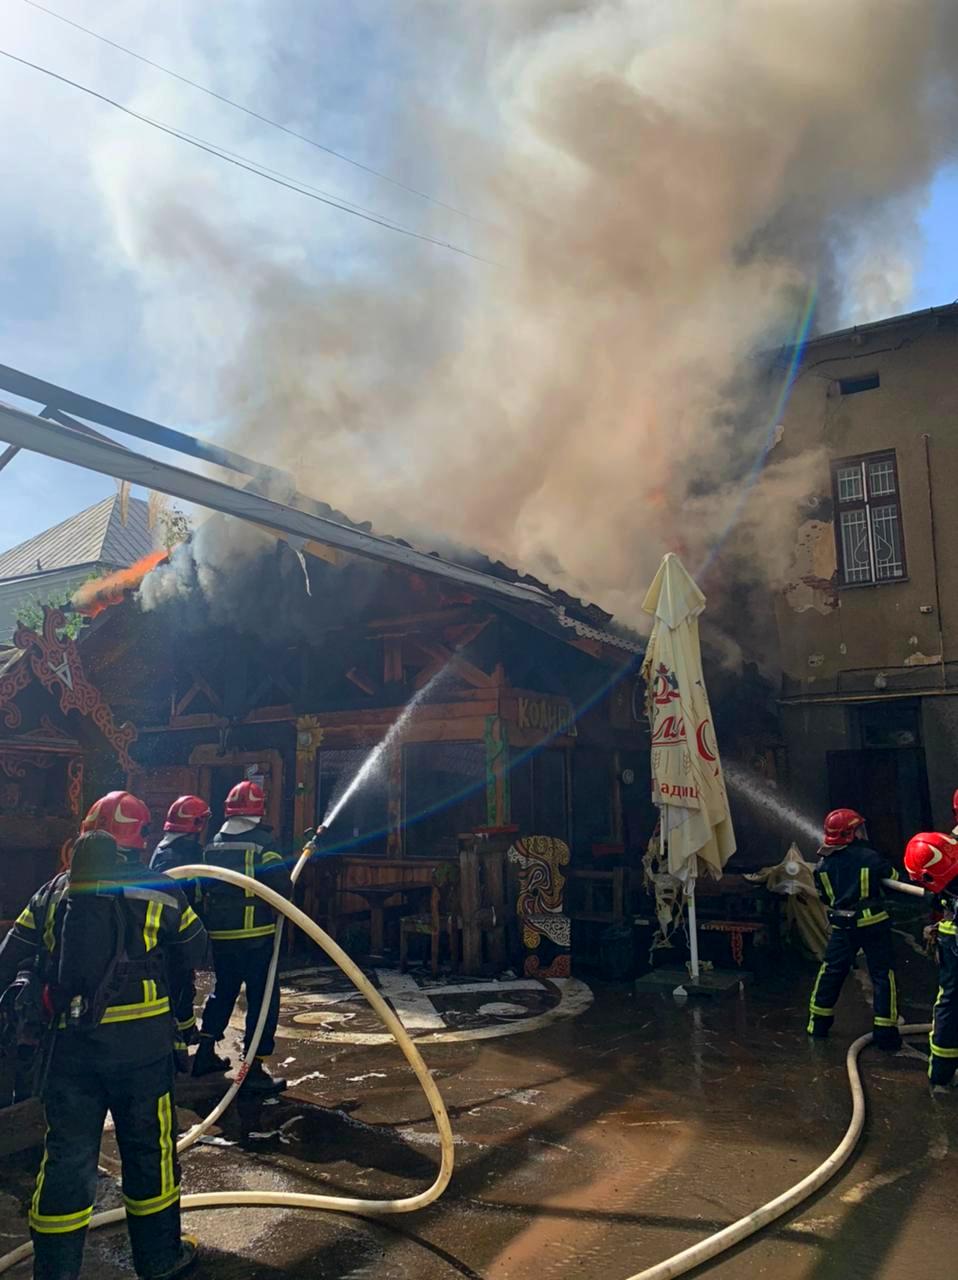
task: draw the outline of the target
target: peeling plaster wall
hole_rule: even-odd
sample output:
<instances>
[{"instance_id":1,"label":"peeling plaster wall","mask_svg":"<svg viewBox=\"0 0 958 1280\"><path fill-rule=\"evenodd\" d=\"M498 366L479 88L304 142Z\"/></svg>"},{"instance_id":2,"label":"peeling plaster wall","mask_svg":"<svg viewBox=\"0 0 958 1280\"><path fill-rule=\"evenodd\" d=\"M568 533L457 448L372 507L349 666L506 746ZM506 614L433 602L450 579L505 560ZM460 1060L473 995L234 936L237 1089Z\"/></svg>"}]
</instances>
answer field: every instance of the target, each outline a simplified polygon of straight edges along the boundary
<instances>
[{"instance_id":1,"label":"peeling plaster wall","mask_svg":"<svg viewBox=\"0 0 958 1280\"><path fill-rule=\"evenodd\" d=\"M893 449L897 455L908 580L874 586L838 589L830 476L824 471L796 529L794 562L777 604L783 670L792 680L805 682L809 692L833 688L841 671L900 672L939 665L943 646L946 662L958 659L958 503L953 498L958 486L958 329L947 315L939 328L935 317L924 317L898 325L810 346L783 418L781 437L771 458L784 459L824 444L830 459ZM932 478L937 536L944 645L940 636L933 565L929 494L922 434L931 436ZM837 379L879 372L880 388L849 396L839 395ZM927 685L934 686L936 677L929 669Z\"/></svg>"},{"instance_id":2,"label":"peeling plaster wall","mask_svg":"<svg viewBox=\"0 0 958 1280\"><path fill-rule=\"evenodd\" d=\"M789 582L784 589L785 602L789 609L797 613L812 609L825 617L840 604L835 584L837 561L833 522L815 519L810 519L801 524L797 534L793 571Z\"/></svg>"}]
</instances>

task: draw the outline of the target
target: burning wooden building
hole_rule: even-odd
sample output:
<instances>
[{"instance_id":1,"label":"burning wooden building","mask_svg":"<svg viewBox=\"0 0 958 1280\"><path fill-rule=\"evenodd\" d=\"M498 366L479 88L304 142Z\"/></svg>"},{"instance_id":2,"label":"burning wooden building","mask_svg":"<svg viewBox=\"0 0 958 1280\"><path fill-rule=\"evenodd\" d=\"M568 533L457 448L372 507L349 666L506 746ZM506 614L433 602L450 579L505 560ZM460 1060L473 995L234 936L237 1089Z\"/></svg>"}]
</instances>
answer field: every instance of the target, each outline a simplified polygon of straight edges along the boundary
<instances>
[{"instance_id":1,"label":"burning wooden building","mask_svg":"<svg viewBox=\"0 0 958 1280\"><path fill-rule=\"evenodd\" d=\"M362 918L369 950L380 951L387 918L401 954L419 926L431 935L433 961L443 933L468 970L503 963L517 937L537 952L524 960L530 971L568 972L569 918L594 931L628 920L627 870L638 863L654 827L639 640L613 626L609 614L472 552L451 560L385 537L294 491L290 478L238 455L12 371L2 369L2 385L17 394L254 477L244 487L163 463L86 431L0 405L0 427L6 440L217 511L173 557L136 582L100 585L95 617L78 645L91 680L109 690L114 717L136 727L125 783L147 801L157 819L177 795L191 791L207 797L218 821L227 791L242 776L263 780L272 823L290 852L331 810L374 746L390 740L377 767L340 807L306 889L306 906L334 929Z\"/></svg>"},{"instance_id":2,"label":"burning wooden building","mask_svg":"<svg viewBox=\"0 0 958 1280\"><path fill-rule=\"evenodd\" d=\"M227 792L240 777L257 777L267 790L271 821L287 849L298 847L306 830L320 824L373 747L380 743L414 698L417 703L378 766L346 802L325 839L342 879L335 887L345 917L362 909L348 889L427 878L439 863L460 860L463 839L484 828L499 832L503 848L524 836L549 836L569 846L573 867L610 876L643 849L655 820L648 798L648 749L635 639L610 629L609 615L475 556L468 570L436 558L434 574L374 563L311 543L301 551L264 533L237 555L234 542L250 543L249 531L217 515L194 538L145 578L140 591L101 613L83 640L84 659L95 678L108 682L116 714L137 726L137 742L127 782L158 817L176 796L190 791L208 797L217 821ZM545 610L511 589L520 583L530 598L539 592L554 606Z\"/></svg>"}]
</instances>

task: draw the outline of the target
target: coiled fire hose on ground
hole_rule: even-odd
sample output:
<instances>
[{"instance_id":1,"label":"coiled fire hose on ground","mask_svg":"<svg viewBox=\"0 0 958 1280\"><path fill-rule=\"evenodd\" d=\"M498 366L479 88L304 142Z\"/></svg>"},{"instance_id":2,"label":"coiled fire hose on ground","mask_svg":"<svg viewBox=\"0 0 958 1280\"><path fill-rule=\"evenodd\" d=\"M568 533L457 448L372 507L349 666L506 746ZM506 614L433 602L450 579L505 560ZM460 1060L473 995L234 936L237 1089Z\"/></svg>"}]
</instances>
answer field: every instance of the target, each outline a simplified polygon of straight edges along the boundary
<instances>
[{"instance_id":1,"label":"coiled fire hose on ground","mask_svg":"<svg viewBox=\"0 0 958 1280\"><path fill-rule=\"evenodd\" d=\"M357 986L394 1035L427 1095L439 1131L442 1149L441 1168L433 1185L419 1195L395 1201L371 1201L295 1193L245 1191L206 1193L182 1197L183 1209L245 1205L307 1208L346 1212L389 1213L411 1212L435 1201L450 1182L453 1164L453 1137L444 1104L423 1060L393 1012L345 953L309 918L277 894L242 875L217 868L192 866L177 870L177 878L214 877L256 892L317 942ZM631 1276L627 1280L674 1280L730 1249L792 1210L826 1184L849 1160L863 1132L866 1110L858 1058L873 1038L870 1033L857 1038L847 1050L846 1067L852 1099L852 1115L843 1138L829 1156L806 1177L770 1201L706 1239L653 1266ZM28 1243L0 1258L0 1274L30 1256L32 1245ZM95 1215L90 1227L104 1226L124 1220L124 1209ZM182 1139L177 1149L187 1149L212 1122L208 1118ZM888 888L924 897L924 889L886 880ZM903 1037L929 1033L931 1024L901 1026ZM246 1057L251 1061L260 1038L257 1033ZM279 953L279 933L277 929L273 974ZM294 874L298 875L309 853L301 857ZM225 1108L223 1101L216 1110L220 1115Z\"/></svg>"},{"instance_id":2,"label":"coiled fire hose on ground","mask_svg":"<svg viewBox=\"0 0 958 1280\"><path fill-rule=\"evenodd\" d=\"M218 879L256 894L306 933L332 959L361 992L394 1037L421 1086L429 1104L439 1135L441 1151L440 1168L432 1185L416 1195L390 1200L374 1200L303 1193L238 1190L183 1195L181 1203L183 1209L247 1206L295 1208L365 1214L394 1214L414 1212L432 1203L442 1194L452 1177L454 1157L453 1135L444 1102L427 1066L395 1013L347 954L308 916L286 899L263 884L238 873L210 865L190 865L167 873L179 879ZM186 1149L196 1141L223 1112L245 1076L242 1066L237 1080L212 1113L178 1142L178 1152ZM31 1256L33 1245L28 1242L0 1258L0 1274ZM89 1225L92 1229L124 1221L125 1209L114 1209L95 1215ZM254 1058L265 1019L270 983L254 1038L245 1056L244 1065ZM270 974L274 981L282 931L277 929ZM297 875L309 855L305 853L296 867Z\"/></svg>"}]
</instances>

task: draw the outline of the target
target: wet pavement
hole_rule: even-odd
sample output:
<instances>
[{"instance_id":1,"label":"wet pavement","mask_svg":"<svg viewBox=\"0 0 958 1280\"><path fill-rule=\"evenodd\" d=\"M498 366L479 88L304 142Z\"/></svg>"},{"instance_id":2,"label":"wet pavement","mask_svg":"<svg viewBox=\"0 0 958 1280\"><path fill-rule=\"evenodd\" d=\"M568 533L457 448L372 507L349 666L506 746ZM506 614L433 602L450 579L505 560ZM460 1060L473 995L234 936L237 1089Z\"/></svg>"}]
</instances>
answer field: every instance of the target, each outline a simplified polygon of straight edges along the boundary
<instances>
[{"instance_id":1,"label":"wet pavement","mask_svg":"<svg viewBox=\"0 0 958 1280\"><path fill-rule=\"evenodd\" d=\"M859 977L845 989L832 1042L812 1045L803 1036L803 1008L814 969L798 966L731 996L678 1004L669 996L595 984L576 1016L539 1019L531 1031L500 1037L425 1040L421 1046L449 1107L456 1138L456 1172L444 1198L423 1212L387 1220L288 1210L235 1209L193 1212L186 1224L205 1246L198 1278L229 1280L286 1275L321 1280L375 1278L543 1280L548 1276L623 1280L741 1216L804 1176L827 1155L845 1130L850 1107L844 1068L845 1045L868 1027L867 983ZM337 1022L303 997L339 987L301 975L285 980L299 992L288 999L277 1062L284 1062L291 1090L271 1104L232 1110L213 1139L184 1156L183 1190L242 1189L298 1190L379 1198L408 1195L429 1184L437 1166L438 1144L425 1100L395 1046L330 1039ZM949 1276L958 1238L949 1189L958 1184L958 1096L930 1100L918 1047L889 1058L870 1049L863 1058L870 1112L866 1136L854 1160L827 1189L751 1244L698 1272L720 1280L772 1276L781 1280L890 1280L920 1270ZM485 1013L483 1026L556 1007L562 998L515 990L429 999L430 1007L455 1008L461 1030L475 1029L482 1006L514 1005L513 1012ZM8 1161L0 1179L0 1230L4 1250L23 1239L31 1161ZM129 1276L124 1231L112 1229L90 1236L84 1277ZM934 981L932 966L911 953L901 981L903 1010L912 1022L928 1020ZM115 1148L107 1137L100 1197L104 1207L117 1203ZM184 1128L216 1097L205 1082L179 1110ZM353 1010L348 1000L330 999L325 1007L341 1013ZM298 1024L291 1009L318 1016Z\"/></svg>"}]
</instances>

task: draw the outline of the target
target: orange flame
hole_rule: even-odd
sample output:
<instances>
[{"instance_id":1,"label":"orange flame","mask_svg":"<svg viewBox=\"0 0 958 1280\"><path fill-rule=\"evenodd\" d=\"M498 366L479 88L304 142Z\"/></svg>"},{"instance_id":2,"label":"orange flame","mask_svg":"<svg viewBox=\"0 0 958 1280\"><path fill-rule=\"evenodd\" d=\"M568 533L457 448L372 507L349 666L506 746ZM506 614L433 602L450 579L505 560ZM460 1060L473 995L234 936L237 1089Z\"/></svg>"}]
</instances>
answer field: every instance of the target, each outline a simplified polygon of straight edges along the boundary
<instances>
[{"instance_id":1,"label":"orange flame","mask_svg":"<svg viewBox=\"0 0 958 1280\"><path fill-rule=\"evenodd\" d=\"M167 550L157 550L146 555L127 568L119 570L105 577L93 580L81 585L74 594L71 601L74 610L90 618L95 617L109 607L121 603L126 592L137 588L148 573L169 556Z\"/></svg>"}]
</instances>

